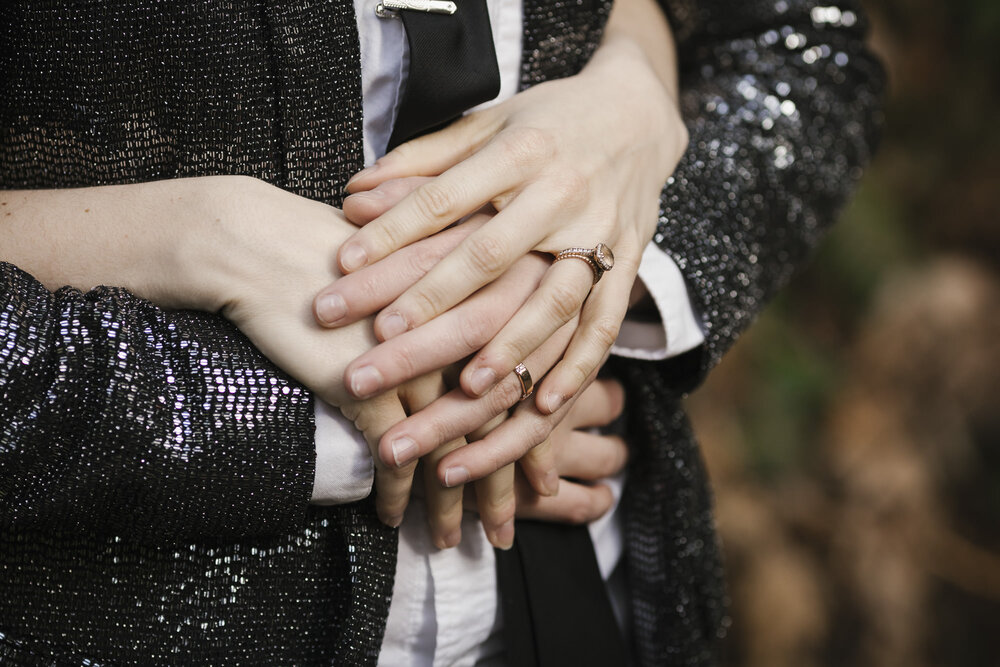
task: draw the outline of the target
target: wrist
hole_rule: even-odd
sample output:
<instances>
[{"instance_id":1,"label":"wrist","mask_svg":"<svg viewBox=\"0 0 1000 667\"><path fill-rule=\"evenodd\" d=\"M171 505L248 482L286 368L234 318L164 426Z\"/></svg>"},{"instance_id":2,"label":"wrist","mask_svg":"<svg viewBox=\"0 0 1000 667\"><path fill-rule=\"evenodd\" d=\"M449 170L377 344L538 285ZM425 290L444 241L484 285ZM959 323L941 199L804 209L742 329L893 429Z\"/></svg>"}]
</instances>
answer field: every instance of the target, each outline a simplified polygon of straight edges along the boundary
<instances>
[{"instance_id":1,"label":"wrist","mask_svg":"<svg viewBox=\"0 0 1000 667\"><path fill-rule=\"evenodd\" d=\"M216 312L220 311L238 295L254 272L252 266L255 256L252 239L259 231L254 225L256 218L252 214L263 189L273 187L253 177L220 175L185 180L186 210L174 211L180 216L176 223L177 240L166 260L168 273L175 277L170 293L163 295L172 307Z\"/></svg>"}]
</instances>

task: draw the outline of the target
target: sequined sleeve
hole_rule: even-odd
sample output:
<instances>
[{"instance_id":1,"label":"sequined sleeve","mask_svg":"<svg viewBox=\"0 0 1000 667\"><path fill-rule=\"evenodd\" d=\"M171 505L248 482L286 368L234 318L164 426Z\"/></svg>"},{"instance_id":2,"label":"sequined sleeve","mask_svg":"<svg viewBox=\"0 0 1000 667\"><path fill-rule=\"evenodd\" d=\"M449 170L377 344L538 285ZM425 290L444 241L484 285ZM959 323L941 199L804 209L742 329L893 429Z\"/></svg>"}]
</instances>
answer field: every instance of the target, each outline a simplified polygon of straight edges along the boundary
<instances>
[{"instance_id":1,"label":"sequined sleeve","mask_svg":"<svg viewBox=\"0 0 1000 667\"><path fill-rule=\"evenodd\" d=\"M677 34L681 79L681 105L690 133L690 146L662 194L660 219L655 241L671 255L685 276L695 308L703 318L706 341L694 374L701 377L722 355L814 247L851 192L872 152L877 134L883 75L880 65L865 48L862 15L852 1L826 3L798 0L741 1L707 0L661 0Z\"/></svg>"},{"instance_id":2,"label":"sequined sleeve","mask_svg":"<svg viewBox=\"0 0 1000 667\"><path fill-rule=\"evenodd\" d=\"M0 262L0 526L46 527L168 540L183 537L229 536L272 532L302 522L312 486L314 450L311 399L307 392L275 369L224 319L202 313L165 311L118 288L99 288L85 294L67 287L54 294L16 267Z\"/></svg>"}]
</instances>

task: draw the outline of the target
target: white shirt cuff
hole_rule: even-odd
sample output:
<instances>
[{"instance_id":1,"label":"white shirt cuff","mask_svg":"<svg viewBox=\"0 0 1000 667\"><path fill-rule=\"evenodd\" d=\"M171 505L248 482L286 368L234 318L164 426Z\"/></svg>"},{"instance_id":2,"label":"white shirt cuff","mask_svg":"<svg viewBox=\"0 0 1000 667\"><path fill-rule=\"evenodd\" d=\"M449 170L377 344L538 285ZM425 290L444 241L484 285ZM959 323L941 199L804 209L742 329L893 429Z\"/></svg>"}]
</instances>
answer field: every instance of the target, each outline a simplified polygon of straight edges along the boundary
<instances>
[{"instance_id":1,"label":"white shirt cuff","mask_svg":"<svg viewBox=\"0 0 1000 667\"><path fill-rule=\"evenodd\" d=\"M611 350L612 354L624 357L652 361L673 357L695 348L705 340L699 317L694 312L682 274L673 260L654 243L650 242L644 250L637 276L643 283L657 307L661 319L660 323L636 322L625 318L616 341Z\"/></svg>"},{"instance_id":2,"label":"white shirt cuff","mask_svg":"<svg viewBox=\"0 0 1000 667\"><path fill-rule=\"evenodd\" d=\"M317 399L315 403L315 417L316 471L311 502L317 504L338 504L362 500L370 494L374 479L374 466L368 445L363 436L338 410Z\"/></svg>"}]
</instances>

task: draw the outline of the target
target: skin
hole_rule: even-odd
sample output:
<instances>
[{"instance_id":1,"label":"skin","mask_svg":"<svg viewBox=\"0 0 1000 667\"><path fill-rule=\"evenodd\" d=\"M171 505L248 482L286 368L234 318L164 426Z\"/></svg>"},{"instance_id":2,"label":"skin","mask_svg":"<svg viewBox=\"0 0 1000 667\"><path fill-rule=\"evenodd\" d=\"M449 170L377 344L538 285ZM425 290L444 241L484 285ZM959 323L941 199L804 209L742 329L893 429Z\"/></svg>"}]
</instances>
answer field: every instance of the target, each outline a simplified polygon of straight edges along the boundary
<instances>
[{"instance_id":1,"label":"skin","mask_svg":"<svg viewBox=\"0 0 1000 667\"><path fill-rule=\"evenodd\" d=\"M68 284L84 290L103 283L121 286L166 307L219 312L235 323L265 355L316 393L316 396L341 409L375 447L387 429L424 409L451 423L463 423L469 433L485 436L506 409L492 408L508 400L511 406L518 398L504 385L471 403L447 401L446 368L435 368L373 398L357 400L346 391L342 380L347 361L371 348L375 343L370 319L330 331L316 325L311 310L312 296L331 280L340 278L335 266L336 248L356 229L339 210L245 177L205 177L142 184L53 191L9 191L0 195L5 216L0 218L0 257L30 272L52 290ZM436 480L434 462L465 443L464 433L442 439L424 464L431 528L439 547L455 546L460 538L462 486L445 487ZM479 509L487 534L496 546L508 547L513 539L513 467L508 467L479 486ZM408 502L417 462L387 467L375 456L378 515L389 525L398 525ZM479 218L450 234L407 248L394 259L418 271L483 222ZM530 291L506 289L503 282L460 308L511 314ZM530 361L538 368L548 368L559 358L571 331L555 336ZM406 271L375 272L375 280L387 286ZM541 275L538 258L525 258L525 264L534 264L534 273ZM548 430L566 413L548 416ZM532 266L518 266L519 276L527 275Z\"/></svg>"},{"instance_id":2,"label":"skin","mask_svg":"<svg viewBox=\"0 0 1000 667\"><path fill-rule=\"evenodd\" d=\"M348 391L359 397L382 391L444 360L435 336L417 334L447 317L451 329L472 333L464 354L444 357L457 363L468 349L481 345L460 375L461 388L471 400L501 386L517 388L513 368L523 360L535 378L545 376L536 391L533 411L520 406L510 420L487 436L442 458L437 475L444 486L479 478L516 459L539 494L549 489L554 460L546 454L543 415L554 414L578 393L607 356L629 305L642 296L634 285L640 257L655 228L660 192L688 142L676 103L676 65L672 38L660 10L649 0L623 0L615 4L602 45L580 75L541 84L487 110L471 114L443 130L400 146L349 181L344 213L363 227L340 248L339 267L349 276L321 291L313 304L318 324L335 328L375 314L375 334L382 343L347 366ZM569 260L553 264L521 307L502 323L461 318L455 308L488 288L531 252L548 257L569 246L593 247L599 240L613 247L616 266L595 286L587 263ZM350 278L486 205L497 211L401 293L360 289ZM403 465L436 449L437 441L457 434L427 409L387 431L378 450L385 465ZM579 321L565 353L549 373L530 365L531 354L564 325ZM386 201L404 194L397 205L387 206Z\"/></svg>"},{"instance_id":3,"label":"skin","mask_svg":"<svg viewBox=\"0 0 1000 667\"><path fill-rule=\"evenodd\" d=\"M219 312L234 322L266 356L345 414L365 434L375 456L377 505L381 519L392 526L401 521L418 461L423 459L433 534L439 547L457 545L464 483L479 480L475 493L486 533L496 546L510 547L518 489L532 489L537 503L569 485L558 481L566 466L549 434L570 412L604 359L625 314L640 255L654 228L659 192L688 139L677 113L672 42L659 10L647 0L621 0L612 13L605 41L581 75L537 86L488 111L471 115L442 132L406 144L352 180L349 190L368 193L366 205L348 197L344 210L369 206L370 221L359 232L339 210L245 177L223 176L71 190L6 192L0 256L32 273L48 287L118 284L163 306ZM543 256L572 245L594 246L600 240L615 248L616 266L591 292L590 268L578 260L548 265ZM582 487L550 504L552 516L571 521L602 505L593 499L602 487ZM510 372L522 359L542 382L534 400L519 403L521 386ZM322 315L329 296L343 290L348 313L335 323ZM456 389L448 390L448 365L472 354ZM486 205L493 209L439 236L438 231ZM476 333L466 339L439 345L444 330ZM447 310L454 318L447 327L429 325ZM398 262L406 262L411 280L399 280ZM369 302L352 297L374 283ZM358 263L353 248L364 247L366 260ZM400 455L403 436L416 445ZM423 183L406 181L411 176L433 176ZM600 113L578 114L578 109L599 107ZM594 105L594 100L616 99L615 105ZM394 198L390 183L405 183ZM517 481L516 460L526 481ZM468 323L486 321L478 330Z\"/></svg>"}]
</instances>

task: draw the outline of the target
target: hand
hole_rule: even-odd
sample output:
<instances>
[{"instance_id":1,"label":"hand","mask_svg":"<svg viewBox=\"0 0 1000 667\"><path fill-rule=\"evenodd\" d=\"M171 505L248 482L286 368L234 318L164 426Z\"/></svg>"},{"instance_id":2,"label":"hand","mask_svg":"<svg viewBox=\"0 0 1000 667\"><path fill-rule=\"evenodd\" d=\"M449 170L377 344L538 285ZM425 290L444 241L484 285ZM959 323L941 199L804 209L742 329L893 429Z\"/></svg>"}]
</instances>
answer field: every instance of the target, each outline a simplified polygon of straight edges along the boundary
<instances>
[{"instance_id":1,"label":"hand","mask_svg":"<svg viewBox=\"0 0 1000 667\"><path fill-rule=\"evenodd\" d=\"M419 174L438 175L357 233L338 253L342 268L351 271L369 265L405 245L437 231L490 201L499 212L378 314L374 328L384 341L428 322L506 272L517 259L533 249L552 254L565 247L609 244L616 254L616 266L595 287L582 312L581 324L563 360L548 374L535 398L539 410L549 414L576 391L603 359L619 329L643 248L653 235L661 187L684 149L687 137L674 102L647 62L617 41L604 47L577 77L539 85L491 109L468 116L446 129L402 146L353 179L349 186L352 193L375 189L393 179ZM531 298L462 371L461 385L470 396L481 396L562 325L577 315L591 288L591 270L582 260L555 263ZM340 326L372 311L350 303L334 284L319 297L340 296L347 305L339 319L325 322ZM382 376L405 377L405 368L378 368Z\"/></svg>"},{"instance_id":2,"label":"hand","mask_svg":"<svg viewBox=\"0 0 1000 667\"><path fill-rule=\"evenodd\" d=\"M518 518L524 518L577 524L588 523L602 517L613 506L614 498L609 488L597 481L617 474L624 469L628 458L628 449L621 437L610 435L598 435L590 432L590 428L607 426L621 415L624 404L624 393L620 384L612 380L599 380L588 386L562 422L556 426L548 440L527 454L525 458L544 455L547 448L551 449L561 481L557 496L539 496L519 471L515 477L515 493ZM471 508L474 496L480 492L477 487L466 491L466 505Z\"/></svg>"},{"instance_id":3,"label":"hand","mask_svg":"<svg viewBox=\"0 0 1000 667\"><path fill-rule=\"evenodd\" d=\"M465 445L464 433L496 425L508 406L485 412L463 407L449 412L454 423L461 423L466 430L436 440L433 447L413 456L394 450L380 455L376 448L386 429L410 416L418 418L425 409L440 414L439 397L446 392L443 368L451 358L468 354L461 339L450 332L447 317L383 347L416 370L413 379L361 401L346 391L342 380L347 362L370 349L375 342L369 318L332 331L319 328L312 317L310 297L328 280L350 280L354 285L390 289L454 246L458 239L484 222L485 215L469 221L463 229L452 230L406 248L376 266L347 278L340 278L333 264L333 253L351 229L339 211L253 180L239 186L232 197L222 197L211 242L203 244L211 257L197 257L192 266L215 266L206 282L221 304L221 312L235 323L265 355L328 402L336 406L363 432L373 450L376 467L376 505L382 521L398 527L409 498L418 456L422 456L430 526L435 543L442 548L456 545L461 538L462 482L440 483L436 473L436 462ZM494 545L508 548L513 537L513 507L505 499L513 497L513 476L501 471L478 484L484 528ZM489 320L490 314L509 312L526 297L537 281L519 288L500 281L454 310L455 316ZM409 338L429 335L435 340L442 354L430 363L408 350ZM564 338L537 360L539 370L550 367L566 344ZM521 260L522 275L539 274L547 264L534 256ZM215 257L218 248L225 248L225 257Z\"/></svg>"},{"instance_id":4,"label":"hand","mask_svg":"<svg viewBox=\"0 0 1000 667\"><path fill-rule=\"evenodd\" d=\"M426 324L377 346L349 364L346 376L358 379L352 388L356 395L367 396L416 376L453 363L483 348L537 288L550 262L534 252L516 262L506 274L448 312ZM459 390L407 422L408 428L383 439L378 453L386 466L403 466L434 451L443 443L465 434L477 440L488 432L480 427L520 402L521 384L512 373L479 400L472 400ZM349 303L368 312L378 310L399 296L464 239L485 224L492 217L487 213L478 213L465 222L400 250L374 264L338 280L335 309ZM478 444L462 453L455 466L441 466L437 472L440 484L453 485L465 477L474 481L492 472L490 488L498 488L499 471L522 456L531 447L543 441L557 420L520 406L509 423L491 435L487 450ZM387 181L370 192L348 198L344 212L361 225L373 220L429 179L416 177ZM540 377L555 364L564 352L576 326L575 320L563 326L546 344L523 360L533 377ZM545 457L532 457L522 463L522 471L539 494L554 494L559 479L552 461ZM494 513L483 512L485 524L508 515L513 518L512 496L509 503L487 498L483 505L498 508ZM331 305L317 298L317 313ZM486 457L473 460L476 451L487 452ZM433 426L439 422L449 425L444 431Z\"/></svg>"}]
</instances>

